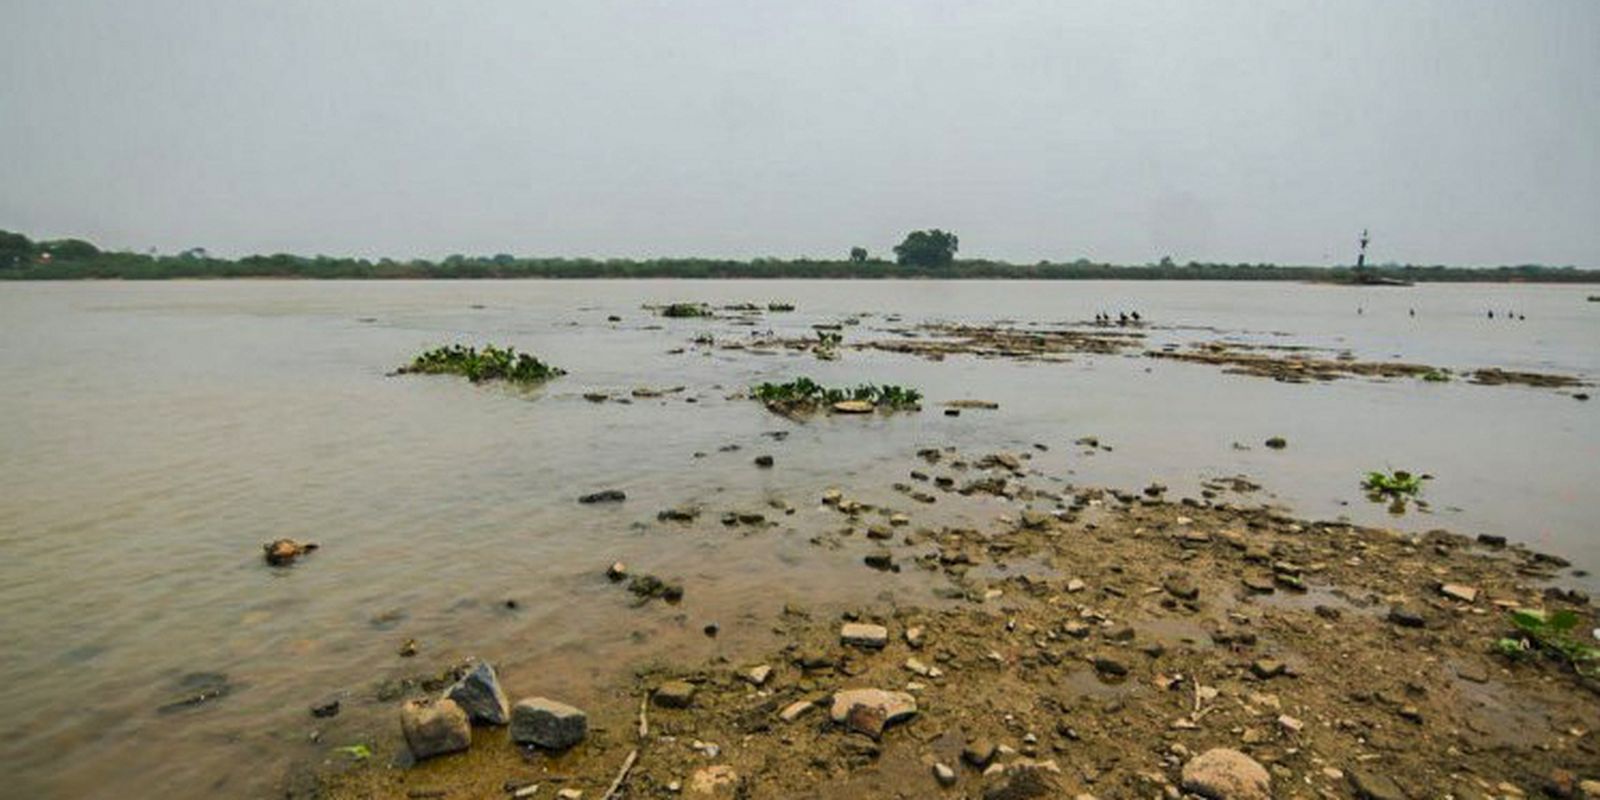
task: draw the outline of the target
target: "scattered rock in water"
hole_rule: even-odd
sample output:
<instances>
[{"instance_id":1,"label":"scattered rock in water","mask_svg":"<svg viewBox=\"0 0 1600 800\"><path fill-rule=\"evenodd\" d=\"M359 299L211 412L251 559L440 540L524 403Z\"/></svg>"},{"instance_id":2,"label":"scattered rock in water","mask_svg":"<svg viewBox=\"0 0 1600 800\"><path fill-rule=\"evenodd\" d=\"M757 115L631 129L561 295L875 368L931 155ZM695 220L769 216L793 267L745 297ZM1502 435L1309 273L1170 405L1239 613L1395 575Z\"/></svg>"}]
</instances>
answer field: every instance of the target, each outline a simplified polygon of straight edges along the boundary
<instances>
[{"instance_id":1,"label":"scattered rock in water","mask_svg":"<svg viewBox=\"0 0 1600 800\"><path fill-rule=\"evenodd\" d=\"M1479 592L1475 587L1459 584L1452 584L1446 583L1439 587L1440 595L1469 604L1475 603Z\"/></svg>"},{"instance_id":2,"label":"scattered rock in water","mask_svg":"<svg viewBox=\"0 0 1600 800\"><path fill-rule=\"evenodd\" d=\"M1270 658L1260 658L1251 663L1250 672L1260 679L1265 680L1284 675L1288 667L1281 661Z\"/></svg>"},{"instance_id":3,"label":"scattered rock in water","mask_svg":"<svg viewBox=\"0 0 1600 800\"><path fill-rule=\"evenodd\" d=\"M748 669L741 673L741 678L752 685L758 687L764 686L768 682L774 670L771 666L763 664Z\"/></svg>"},{"instance_id":4,"label":"scattered rock in water","mask_svg":"<svg viewBox=\"0 0 1600 800\"><path fill-rule=\"evenodd\" d=\"M493 666L486 662L478 662L476 666L448 689L444 695L456 703L468 716L472 723L492 725L506 725L510 719L510 706Z\"/></svg>"},{"instance_id":5,"label":"scattered rock in water","mask_svg":"<svg viewBox=\"0 0 1600 800\"><path fill-rule=\"evenodd\" d=\"M679 507L663 510L658 512L657 519L661 521L688 522L694 522L698 517L701 511L697 508L691 507Z\"/></svg>"},{"instance_id":6,"label":"scattered rock in water","mask_svg":"<svg viewBox=\"0 0 1600 800\"><path fill-rule=\"evenodd\" d=\"M1179 599L1192 601L1198 598L1200 591L1190 576L1186 574L1177 573L1167 576L1163 583L1163 589L1169 594Z\"/></svg>"},{"instance_id":7,"label":"scattered rock in water","mask_svg":"<svg viewBox=\"0 0 1600 800\"><path fill-rule=\"evenodd\" d=\"M578 498L578 502L582 504L591 504L621 502L626 500L626 495L624 491L613 489L607 489L583 495Z\"/></svg>"},{"instance_id":8,"label":"scattered rock in water","mask_svg":"<svg viewBox=\"0 0 1600 800\"><path fill-rule=\"evenodd\" d=\"M606 577L613 582L619 582L627 577L629 571L623 562L619 561L614 563L606 570Z\"/></svg>"},{"instance_id":9,"label":"scattered rock in water","mask_svg":"<svg viewBox=\"0 0 1600 800\"><path fill-rule=\"evenodd\" d=\"M690 707L696 693L696 687L687 681L673 680L662 684L656 688L652 695L652 702L659 707L673 709L684 709Z\"/></svg>"},{"instance_id":10,"label":"scattered rock in water","mask_svg":"<svg viewBox=\"0 0 1600 800\"><path fill-rule=\"evenodd\" d=\"M466 750L471 744L471 730L468 715L456 702L447 698L431 699L412 699L403 704L400 715L402 731L408 747L414 758L420 760Z\"/></svg>"},{"instance_id":11,"label":"scattered rock in water","mask_svg":"<svg viewBox=\"0 0 1600 800\"><path fill-rule=\"evenodd\" d=\"M291 564L298 558L319 548L319 544L312 542L303 543L292 539L283 538L275 540L263 545L265 559L268 564L274 566L286 566Z\"/></svg>"},{"instance_id":12,"label":"scattered rock in water","mask_svg":"<svg viewBox=\"0 0 1600 800\"><path fill-rule=\"evenodd\" d=\"M607 394L600 392L587 392L583 394L583 398L588 401L594 403L602 403L610 398Z\"/></svg>"},{"instance_id":13,"label":"scattered rock in water","mask_svg":"<svg viewBox=\"0 0 1600 800\"><path fill-rule=\"evenodd\" d=\"M633 578L629 583L628 587L629 591L643 600L658 598L671 602L676 602L682 599L684 590L681 584L665 581L654 575L646 574Z\"/></svg>"},{"instance_id":14,"label":"scattered rock in water","mask_svg":"<svg viewBox=\"0 0 1600 800\"><path fill-rule=\"evenodd\" d=\"M774 464L774 456L764 454L757 456L754 460L755 465L762 468L771 468Z\"/></svg>"},{"instance_id":15,"label":"scattered rock in water","mask_svg":"<svg viewBox=\"0 0 1600 800\"><path fill-rule=\"evenodd\" d=\"M944 409L943 414L948 417L959 417L961 413L960 409L950 408Z\"/></svg>"},{"instance_id":16,"label":"scattered rock in water","mask_svg":"<svg viewBox=\"0 0 1600 800\"><path fill-rule=\"evenodd\" d=\"M1355 767L1344 771L1358 800L1409 800L1408 795L1391 779L1385 775L1371 771L1363 767Z\"/></svg>"},{"instance_id":17,"label":"scattered rock in water","mask_svg":"<svg viewBox=\"0 0 1600 800\"><path fill-rule=\"evenodd\" d=\"M1048 513L1031 509L1021 511L1020 518L1022 526L1029 529L1041 529L1047 527L1051 522L1055 520L1054 516Z\"/></svg>"},{"instance_id":18,"label":"scattered rock in water","mask_svg":"<svg viewBox=\"0 0 1600 800\"><path fill-rule=\"evenodd\" d=\"M914 697L908 693L875 689L853 689L837 692L833 697L830 715L833 722L843 725L850 730L869 736L875 740L880 738L885 728L910 719L917 714L917 705Z\"/></svg>"},{"instance_id":19,"label":"scattered rock in water","mask_svg":"<svg viewBox=\"0 0 1600 800\"><path fill-rule=\"evenodd\" d=\"M998 747L993 741L981 738L969 742L963 749L961 755L962 761L981 771L989 766L995 758L998 752Z\"/></svg>"},{"instance_id":20,"label":"scattered rock in water","mask_svg":"<svg viewBox=\"0 0 1600 800\"><path fill-rule=\"evenodd\" d=\"M914 649L919 649L923 647L925 638L925 629L920 625L914 625L908 627L904 630L903 637L908 645Z\"/></svg>"},{"instance_id":21,"label":"scattered rock in water","mask_svg":"<svg viewBox=\"0 0 1600 800\"><path fill-rule=\"evenodd\" d=\"M1032 800L1065 796L1056 774L1060 771L1053 762L1039 762L1019 761L1008 766L997 775L996 782L984 791L983 800Z\"/></svg>"},{"instance_id":22,"label":"scattered rock in water","mask_svg":"<svg viewBox=\"0 0 1600 800\"><path fill-rule=\"evenodd\" d=\"M1188 761L1182 769L1181 781L1182 789L1212 800L1271 800L1271 776L1261 764L1238 750L1226 748L1214 748Z\"/></svg>"},{"instance_id":23,"label":"scattered rock in water","mask_svg":"<svg viewBox=\"0 0 1600 800\"><path fill-rule=\"evenodd\" d=\"M800 717L815 708L815 704L810 701L802 700L790 704L780 711L779 716L781 720L787 723L792 723Z\"/></svg>"},{"instance_id":24,"label":"scattered rock in water","mask_svg":"<svg viewBox=\"0 0 1600 800\"><path fill-rule=\"evenodd\" d=\"M715 638L720 631L720 627L716 622L706 624L703 628L703 634L709 638Z\"/></svg>"},{"instance_id":25,"label":"scattered rock in water","mask_svg":"<svg viewBox=\"0 0 1600 800\"><path fill-rule=\"evenodd\" d=\"M329 698L317 702L310 706L310 712L313 717L318 718L329 718L337 716L341 709L341 703L339 699L335 698Z\"/></svg>"},{"instance_id":26,"label":"scattered rock in water","mask_svg":"<svg viewBox=\"0 0 1600 800\"><path fill-rule=\"evenodd\" d=\"M1109 655L1097 655L1091 660L1095 670L1103 676L1116 677L1123 677L1129 674L1130 669L1126 662L1115 656Z\"/></svg>"},{"instance_id":27,"label":"scattered rock in water","mask_svg":"<svg viewBox=\"0 0 1600 800\"><path fill-rule=\"evenodd\" d=\"M403 658L410 658L416 656L419 651L419 646L417 641L413 638L404 641L398 651L398 655Z\"/></svg>"},{"instance_id":28,"label":"scattered rock in water","mask_svg":"<svg viewBox=\"0 0 1600 800\"><path fill-rule=\"evenodd\" d=\"M1415 606L1406 604L1392 606L1386 618L1391 622L1402 627L1415 628L1425 628L1428 623L1428 618L1421 609Z\"/></svg>"},{"instance_id":29,"label":"scattered rock in water","mask_svg":"<svg viewBox=\"0 0 1600 800\"><path fill-rule=\"evenodd\" d=\"M1285 438L1276 436L1267 439L1264 443L1267 448L1279 450L1286 448L1287 444L1287 440Z\"/></svg>"},{"instance_id":30,"label":"scattered rock in water","mask_svg":"<svg viewBox=\"0 0 1600 800\"><path fill-rule=\"evenodd\" d=\"M955 409L973 409L996 410L1000 407L998 402L982 400L965 399L959 400L949 401L943 404L946 408Z\"/></svg>"},{"instance_id":31,"label":"scattered rock in water","mask_svg":"<svg viewBox=\"0 0 1600 800\"><path fill-rule=\"evenodd\" d=\"M868 553L863 559L864 563L872 568L885 571L895 569L892 552L883 549L879 549Z\"/></svg>"},{"instance_id":32,"label":"scattered rock in water","mask_svg":"<svg viewBox=\"0 0 1600 800\"><path fill-rule=\"evenodd\" d=\"M191 672L179 679L178 686L182 694L179 698L158 707L158 714L168 714L194 708L226 696L231 693L234 687L224 673L214 672Z\"/></svg>"},{"instance_id":33,"label":"scattered rock in water","mask_svg":"<svg viewBox=\"0 0 1600 800\"><path fill-rule=\"evenodd\" d=\"M871 649L882 649L888 644L888 631L884 626L864 623L847 623L841 627L840 638L842 644Z\"/></svg>"},{"instance_id":34,"label":"scattered rock in water","mask_svg":"<svg viewBox=\"0 0 1600 800\"><path fill-rule=\"evenodd\" d=\"M954 785L957 780L957 774L952 768L941 762L936 762L932 767L933 774L937 782L942 786L948 787Z\"/></svg>"},{"instance_id":35,"label":"scattered rock in water","mask_svg":"<svg viewBox=\"0 0 1600 800\"><path fill-rule=\"evenodd\" d=\"M1243 584L1247 589L1253 593L1262 594L1270 594L1275 592L1275 583L1274 579L1260 576L1246 576L1243 580Z\"/></svg>"},{"instance_id":36,"label":"scattered rock in water","mask_svg":"<svg viewBox=\"0 0 1600 800\"><path fill-rule=\"evenodd\" d=\"M511 711L510 738L514 743L532 745L551 750L565 750L582 741L588 733L587 715L582 711L569 705L543 697L534 697L518 701Z\"/></svg>"}]
</instances>

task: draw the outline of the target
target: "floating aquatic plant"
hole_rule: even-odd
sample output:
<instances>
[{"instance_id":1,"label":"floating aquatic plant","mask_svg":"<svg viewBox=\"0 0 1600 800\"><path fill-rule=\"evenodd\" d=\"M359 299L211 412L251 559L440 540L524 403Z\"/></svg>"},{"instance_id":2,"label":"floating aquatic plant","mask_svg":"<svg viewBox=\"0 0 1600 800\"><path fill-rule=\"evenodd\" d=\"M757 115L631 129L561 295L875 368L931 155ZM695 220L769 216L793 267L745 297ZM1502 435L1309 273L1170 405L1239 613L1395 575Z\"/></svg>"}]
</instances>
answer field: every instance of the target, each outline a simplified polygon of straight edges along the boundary
<instances>
[{"instance_id":1,"label":"floating aquatic plant","mask_svg":"<svg viewBox=\"0 0 1600 800\"><path fill-rule=\"evenodd\" d=\"M1394 498L1412 497L1420 493L1423 481L1432 478L1427 475L1415 475L1407 471L1396 470L1391 472L1374 471L1368 472L1362 484L1369 494Z\"/></svg>"},{"instance_id":2,"label":"floating aquatic plant","mask_svg":"<svg viewBox=\"0 0 1600 800\"><path fill-rule=\"evenodd\" d=\"M778 384L767 382L751 388L751 397L782 413L802 412L850 401L869 404L873 409L888 410L918 410L922 394L916 389L892 385L863 384L852 388L832 388L823 386L806 377L801 377L786 383Z\"/></svg>"},{"instance_id":3,"label":"floating aquatic plant","mask_svg":"<svg viewBox=\"0 0 1600 800\"><path fill-rule=\"evenodd\" d=\"M465 376L473 383L496 380L527 384L539 383L564 374L564 370L548 365L531 355L517 352L512 347L502 348L487 344L482 350L470 346L450 345L425 352L417 356L410 364L400 368L398 374L453 374Z\"/></svg>"}]
</instances>

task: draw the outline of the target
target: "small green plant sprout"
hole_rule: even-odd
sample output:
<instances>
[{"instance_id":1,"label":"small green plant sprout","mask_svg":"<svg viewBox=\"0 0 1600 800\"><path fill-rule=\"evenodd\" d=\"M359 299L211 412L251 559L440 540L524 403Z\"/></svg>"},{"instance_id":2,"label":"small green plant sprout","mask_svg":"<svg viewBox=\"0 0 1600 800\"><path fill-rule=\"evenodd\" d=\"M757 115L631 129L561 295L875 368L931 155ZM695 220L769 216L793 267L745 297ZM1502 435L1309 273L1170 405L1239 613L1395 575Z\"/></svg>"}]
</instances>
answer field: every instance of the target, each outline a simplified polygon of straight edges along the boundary
<instances>
[{"instance_id":1,"label":"small green plant sprout","mask_svg":"<svg viewBox=\"0 0 1600 800\"><path fill-rule=\"evenodd\" d=\"M1391 472L1373 471L1368 472L1361 485L1374 497L1388 497L1394 499L1416 496L1422 490L1422 481L1432 479L1430 475L1418 475L1402 470L1396 470Z\"/></svg>"},{"instance_id":2,"label":"small green plant sprout","mask_svg":"<svg viewBox=\"0 0 1600 800\"><path fill-rule=\"evenodd\" d=\"M712 310L708 306L698 303L672 303L657 309L660 316L672 318L691 318L710 317L714 315Z\"/></svg>"},{"instance_id":3,"label":"small green plant sprout","mask_svg":"<svg viewBox=\"0 0 1600 800\"><path fill-rule=\"evenodd\" d=\"M365 744L359 743L351 745L334 748L334 752L350 756L353 760L362 761L369 759L372 755L372 750Z\"/></svg>"},{"instance_id":4,"label":"small green plant sprout","mask_svg":"<svg viewBox=\"0 0 1600 800\"><path fill-rule=\"evenodd\" d=\"M396 374L453 374L465 376L473 383L498 380L522 384L536 384L565 374L564 370L548 365L531 355L516 352L514 348L501 348L487 344L481 351L474 347L450 345L425 352L415 357L411 363L398 369Z\"/></svg>"},{"instance_id":5,"label":"small green plant sprout","mask_svg":"<svg viewBox=\"0 0 1600 800\"><path fill-rule=\"evenodd\" d=\"M777 384L768 382L752 387L750 396L764 404L774 412L789 415L807 413L825 408L832 409L841 404L849 403L853 409L865 404L864 410L919 410L922 396L919 390L892 385L863 384L850 389L825 387L806 377L800 377L787 383Z\"/></svg>"},{"instance_id":6,"label":"small green plant sprout","mask_svg":"<svg viewBox=\"0 0 1600 800\"><path fill-rule=\"evenodd\" d=\"M1582 641L1576 631L1582 619L1577 612L1563 609L1552 613L1533 609L1516 609L1510 612L1510 622L1517 630L1517 635L1499 638L1493 648L1503 655L1518 660L1527 659L1541 653L1570 667L1580 676L1588 678L1600 678L1600 646Z\"/></svg>"},{"instance_id":7,"label":"small green plant sprout","mask_svg":"<svg viewBox=\"0 0 1600 800\"><path fill-rule=\"evenodd\" d=\"M1420 374L1422 381L1431 382L1449 382L1451 379L1449 370L1446 369L1434 368Z\"/></svg>"}]
</instances>

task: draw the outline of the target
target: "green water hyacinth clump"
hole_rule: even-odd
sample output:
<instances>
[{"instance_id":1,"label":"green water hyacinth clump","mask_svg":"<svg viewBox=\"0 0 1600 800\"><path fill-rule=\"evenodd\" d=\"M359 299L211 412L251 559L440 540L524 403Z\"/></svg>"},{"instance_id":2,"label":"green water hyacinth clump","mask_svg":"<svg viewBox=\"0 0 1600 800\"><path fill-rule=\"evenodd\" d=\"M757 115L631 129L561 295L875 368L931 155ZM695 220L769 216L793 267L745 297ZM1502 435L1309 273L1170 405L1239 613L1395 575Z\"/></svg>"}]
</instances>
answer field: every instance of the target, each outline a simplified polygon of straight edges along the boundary
<instances>
[{"instance_id":1,"label":"green water hyacinth clump","mask_svg":"<svg viewBox=\"0 0 1600 800\"><path fill-rule=\"evenodd\" d=\"M411 363L397 371L402 374L451 374L462 375L474 383L498 380L522 384L535 384L566 374L564 370L548 365L531 355L517 352L512 347L502 348L487 344L481 351L475 347L450 345L425 352L417 356Z\"/></svg>"},{"instance_id":2,"label":"green water hyacinth clump","mask_svg":"<svg viewBox=\"0 0 1600 800\"><path fill-rule=\"evenodd\" d=\"M768 382L752 387L750 396L779 411L796 411L828 406L845 401L865 402L880 410L916 410L923 396L919 390L893 385L862 384L853 388L832 388L823 386L806 377L800 377L782 384Z\"/></svg>"},{"instance_id":3,"label":"green water hyacinth clump","mask_svg":"<svg viewBox=\"0 0 1600 800\"><path fill-rule=\"evenodd\" d=\"M1386 495L1390 497L1414 496L1421 491L1423 481L1432 477L1427 475L1416 475L1407 471L1397 470L1390 473L1375 471L1368 472L1361 485L1370 493L1376 495Z\"/></svg>"}]
</instances>

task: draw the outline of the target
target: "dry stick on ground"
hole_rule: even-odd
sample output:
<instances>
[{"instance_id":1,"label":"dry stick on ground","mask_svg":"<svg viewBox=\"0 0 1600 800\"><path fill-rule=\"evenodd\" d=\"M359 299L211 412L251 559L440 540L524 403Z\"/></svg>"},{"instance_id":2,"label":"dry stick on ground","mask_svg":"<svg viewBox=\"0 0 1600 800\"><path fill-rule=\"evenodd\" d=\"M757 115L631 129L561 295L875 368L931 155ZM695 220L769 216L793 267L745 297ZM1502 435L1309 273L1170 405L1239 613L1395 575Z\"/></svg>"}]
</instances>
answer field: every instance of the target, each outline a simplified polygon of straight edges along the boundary
<instances>
[{"instance_id":1,"label":"dry stick on ground","mask_svg":"<svg viewBox=\"0 0 1600 800\"><path fill-rule=\"evenodd\" d=\"M613 800L620 790L637 759L639 751L636 747L627 756L617 776L603 796L601 800Z\"/></svg>"}]
</instances>

